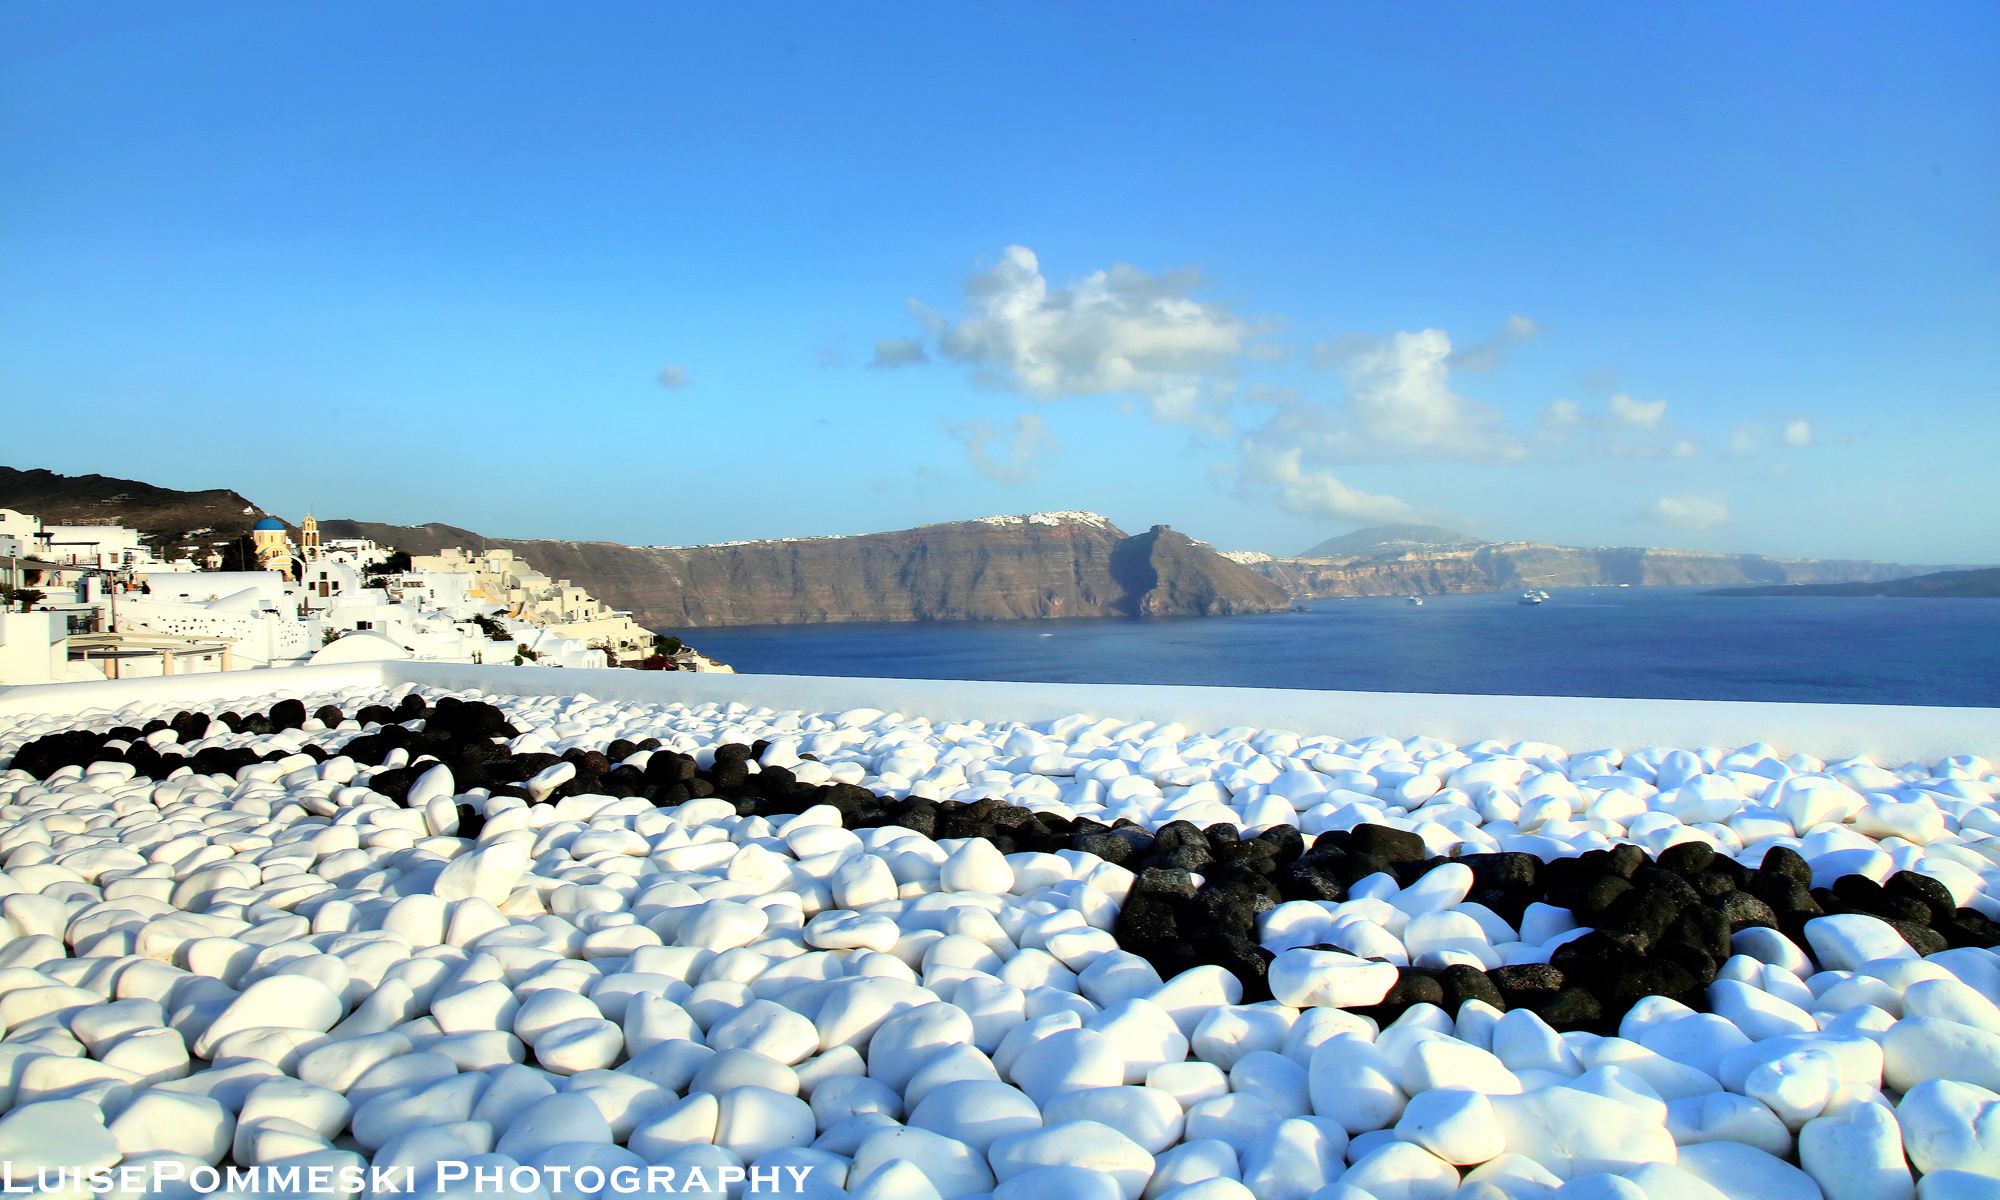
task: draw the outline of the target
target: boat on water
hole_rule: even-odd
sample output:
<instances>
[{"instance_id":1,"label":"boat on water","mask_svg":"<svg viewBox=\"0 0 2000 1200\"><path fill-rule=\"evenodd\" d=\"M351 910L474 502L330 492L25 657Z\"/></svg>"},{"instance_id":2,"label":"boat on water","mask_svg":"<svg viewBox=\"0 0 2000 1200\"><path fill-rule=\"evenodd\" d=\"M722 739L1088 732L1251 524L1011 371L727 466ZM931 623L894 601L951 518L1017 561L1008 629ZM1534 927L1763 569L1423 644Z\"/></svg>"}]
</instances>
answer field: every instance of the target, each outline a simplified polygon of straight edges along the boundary
<instances>
[{"instance_id":1,"label":"boat on water","mask_svg":"<svg viewBox=\"0 0 2000 1200\"><path fill-rule=\"evenodd\" d=\"M1420 596L1413 595L1406 598L1409 604L1420 606L1425 602Z\"/></svg>"},{"instance_id":2,"label":"boat on water","mask_svg":"<svg viewBox=\"0 0 2000 1200\"><path fill-rule=\"evenodd\" d=\"M1549 592L1533 589L1529 589L1522 594L1517 603L1523 605L1539 605L1551 598Z\"/></svg>"}]
</instances>

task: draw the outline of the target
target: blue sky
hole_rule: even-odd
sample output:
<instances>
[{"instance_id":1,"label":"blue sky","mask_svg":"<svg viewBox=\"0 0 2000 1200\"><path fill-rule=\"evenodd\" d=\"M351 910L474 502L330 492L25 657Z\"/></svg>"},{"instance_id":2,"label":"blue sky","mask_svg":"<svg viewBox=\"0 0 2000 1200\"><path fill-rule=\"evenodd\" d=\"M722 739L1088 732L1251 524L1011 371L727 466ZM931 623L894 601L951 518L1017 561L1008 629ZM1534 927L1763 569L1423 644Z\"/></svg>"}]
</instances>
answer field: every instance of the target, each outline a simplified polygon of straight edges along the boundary
<instances>
[{"instance_id":1,"label":"blue sky","mask_svg":"<svg viewBox=\"0 0 2000 1200\"><path fill-rule=\"evenodd\" d=\"M644 544L873 531L1003 512L1090 508L1133 530L1164 522L1221 546L1286 554L1362 524L1421 519L1496 537L1930 562L2000 562L1995 60L2000 13L1989 5L876 5L40 3L0 8L0 463L239 490L272 510Z\"/></svg>"}]
</instances>

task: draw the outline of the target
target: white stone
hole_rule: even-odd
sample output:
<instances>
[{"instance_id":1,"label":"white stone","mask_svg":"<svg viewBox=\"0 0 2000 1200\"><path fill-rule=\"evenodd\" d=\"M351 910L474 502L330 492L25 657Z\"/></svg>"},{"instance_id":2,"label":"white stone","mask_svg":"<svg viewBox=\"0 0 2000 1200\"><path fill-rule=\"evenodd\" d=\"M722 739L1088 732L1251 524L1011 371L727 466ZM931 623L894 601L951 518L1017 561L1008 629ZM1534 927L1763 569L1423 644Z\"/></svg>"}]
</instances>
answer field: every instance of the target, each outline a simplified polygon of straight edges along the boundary
<instances>
[{"instance_id":1,"label":"white stone","mask_svg":"<svg viewBox=\"0 0 2000 1200\"><path fill-rule=\"evenodd\" d=\"M1471 1166L1486 1162L1507 1151L1506 1139L1485 1093L1454 1088L1432 1090L1412 1097L1394 1127L1400 1139L1422 1147L1442 1160L1457 1166Z\"/></svg>"},{"instance_id":2,"label":"white stone","mask_svg":"<svg viewBox=\"0 0 2000 1200\"><path fill-rule=\"evenodd\" d=\"M1904 1154L1903 1139L1895 1114L1878 1104L1857 1104L1839 1115L1821 1117L1807 1122L1798 1137L1798 1152L1801 1167L1818 1183L1827 1200L1912 1200L1916 1187Z\"/></svg>"},{"instance_id":3,"label":"white stone","mask_svg":"<svg viewBox=\"0 0 2000 1200\"><path fill-rule=\"evenodd\" d=\"M991 1191L996 1181L994 1173L983 1156L965 1144L920 1128L895 1127L872 1134L855 1150L849 1176L866 1180L872 1173L893 1160L902 1159L915 1166L943 1200Z\"/></svg>"},{"instance_id":4,"label":"white stone","mask_svg":"<svg viewBox=\"0 0 2000 1200\"><path fill-rule=\"evenodd\" d=\"M1894 928L1878 918L1861 914L1843 914L1809 920L1805 925L1805 933L1813 954L1823 970L1855 970L1870 962L1887 958L1916 958L1916 953Z\"/></svg>"},{"instance_id":5,"label":"white stone","mask_svg":"<svg viewBox=\"0 0 2000 1200\"><path fill-rule=\"evenodd\" d=\"M1122 1200L1138 1200L1154 1169L1154 1157L1118 1131L1090 1120L1077 1120L1003 1136L994 1142L988 1155L995 1177L1002 1182L1037 1167L1054 1166L1079 1167L1108 1177L1117 1183Z\"/></svg>"},{"instance_id":6,"label":"white stone","mask_svg":"<svg viewBox=\"0 0 2000 1200\"><path fill-rule=\"evenodd\" d=\"M241 1030L256 1028L302 1029L320 1033L331 1028L340 1020L344 1010L340 998L315 978L290 974L269 976L246 987L204 1030L192 1049L198 1057L209 1058L211 1049L224 1037Z\"/></svg>"},{"instance_id":7,"label":"white stone","mask_svg":"<svg viewBox=\"0 0 2000 1200\"><path fill-rule=\"evenodd\" d=\"M1039 1107L1059 1093L1078 1089L1122 1085L1125 1079L1125 1060L1112 1039L1092 1030L1072 1029L1052 1034L1024 1050L1014 1062L1009 1073L1010 1080Z\"/></svg>"},{"instance_id":8,"label":"white stone","mask_svg":"<svg viewBox=\"0 0 2000 1200\"><path fill-rule=\"evenodd\" d=\"M1446 1200L1460 1185L1459 1173L1451 1166L1421 1147L1411 1143L1394 1141L1373 1150L1352 1164L1339 1180L1341 1184L1358 1189L1380 1200Z\"/></svg>"},{"instance_id":9,"label":"white stone","mask_svg":"<svg viewBox=\"0 0 2000 1200\"><path fill-rule=\"evenodd\" d=\"M149 1090L138 1093L108 1127L121 1153L127 1157L149 1153L166 1152L194 1157L215 1166L230 1152L236 1124L234 1115L218 1101L208 1097Z\"/></svg>"},{"instance_id":10,"label":"white stone","mask_svg":"<svg viewBox=\"0 0 2000 1200\"><path fill-rule=\"evenodd\" d=\"M1783 1123L1765 1104L1747 1097L1726 1092L1715 1092L1705 1095L1669 1101L1665 1127L1678 1145L1685 1146L1714 1141L1731 1141L1753 1146L1777 1157L1787 1157L1793 1150L1793 1137Z\"/></svg>"},{"instance_id":11,"label":"white stone","mask_svg":"<svg viewBox=\"0 0 2000 1200\"><path fill-rule=\"evenodd\" d=\"M1910 1089L1895 1109L1909 1161L1922 1173L1955 1170L2000 1176L2000 1094L1980 1086L1943 1079L1926 1081Z\"/></svg>"},{"instance_id":12,"label":"white stone","mask_svg":"<svg viewBox=\"0 0 2000 1200\"><path fill-rule=\"evenodd\" d=\"M1812 1178L1803 1171L1759 1149L1734 1142L1719 1141L1684 1147L1677 1165L1720 1191L1731 1200L1824 1200L1823 1194Z\"/></svg>"},{"instance_id":13,"label":"white stone","mask_svg":"<svg viewBox=\"0 0 2000 1200\"><path fill-rule=\"evenodd\" d=\"M1355 1035L1345 1034L1331 1038L1314 1051L1308 1074L1310 1098L1316 1115L1337 1120L1350 1135L1381 1129L1396 1121L1403 1111L1408 1096L1398 1084L1396 1069L1373 1045Z\"/></svg>"},{"instance_id":14,"label":"white stone","mask_svg":"<svg viewBox=\"0 0 2000 1200\"><path fill-rule=\"evenodd\" d=\"M1908 1092L1921 1083L1935 1079L1949 1079L1974 1084L1989 1090L2000 1091L2000 1035L1957 1023L1929 1017L1906 1017L1881 1036L1884 1083L1899 1091Z\"/></svg>"},{"instance_id":15,"label":"white stone","mask_svg":"<svg viewBox=\"0 0 2000 1200\"><path fill-rule=\"evenodd\" d=\"M1151 1154L1159 1154L1180 1141L1186 1124L1183 1109L1173 1096L1139 1085L1074 1090L1056 1095L1044 1106L1041 1116L1043 1124L1054 1125L1077 1120L1093 1121L1118 1131Z\"/></svg>"},{"instance_id":16,"label":"white stone","mask_svg":"<svg viewBox=\"0 0 2000 1200\"><path fill-rule=\"evenodd\" d=\"M1277 1123L1252 1142L1242 1157L1242 1183L1246 1190L1262 1200L1305 1200L1343 1174L1348 1137L1338 1124L1326 1118L1292 1118Z\"/></svg>"},{"instance_id":17,"label":"white stone","mask_svg":"<svg viewBox=\"0 0 2000 1200\"><path fill-rule=\"evenodd\" d=\"M1344 1008L1364 1007L1379 1003L1400 977L1394 965L1369 961L1351 955L1328 951L1292 949L1279 954L1269 965L1269 982L1273 996L1279 1003L1294 1007L1321 1005Z\"/></svg>"},{"instance_id":18,"label":"white stone","mask_svg":"<svg viewBox=\"0 0 2000 1200\"><path fill-rule=\"evenodd\" d=\"M1647 1162L1675 1162L1677 1148L1667 1131L1630 1106L1608 1103L1601 1097L1559 1085L1520 1095L1492 1096L1490 1101L1511 1153L1526 1155L1560 1178L1603 1172L1622 1173Z\"/></svg>"}]
</instances>

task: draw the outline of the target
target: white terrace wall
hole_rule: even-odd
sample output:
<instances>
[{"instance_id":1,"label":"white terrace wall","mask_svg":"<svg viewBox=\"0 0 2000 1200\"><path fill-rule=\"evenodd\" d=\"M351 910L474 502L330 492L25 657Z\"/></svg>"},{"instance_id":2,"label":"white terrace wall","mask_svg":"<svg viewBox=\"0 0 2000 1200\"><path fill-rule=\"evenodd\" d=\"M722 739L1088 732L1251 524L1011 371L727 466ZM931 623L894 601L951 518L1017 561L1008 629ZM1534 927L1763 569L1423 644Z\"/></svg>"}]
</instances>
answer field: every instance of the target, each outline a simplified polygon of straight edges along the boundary
<instances>
[{"instance_id":1,"label":"white terrace wall","mask_svg":"<svg viewBox=\"0 0 2000 1200\"><path fill-rule=\"evenodd\" d=\"M0 712L62 712L143 702L207 703L347 687L406 682L452 690L477 689L496 695L560 695L584 692L596 698L662 703L714 701L812 711L876 708L937 719L1040 721L1075 712L1140 720L1178 721L1195 731L1247 725L1349 737L1431 735L1462 744L1484 739L1545 741L1574 750L1654 745L1735 747L1757 741L1830 759L1865 754L1892 765L1967 752L2000 759L2000 709L1349 692L1147 685L1096 685L649 672L389 662L247 671L185 677L0 688Z\"/></svg>"}]
</instances>

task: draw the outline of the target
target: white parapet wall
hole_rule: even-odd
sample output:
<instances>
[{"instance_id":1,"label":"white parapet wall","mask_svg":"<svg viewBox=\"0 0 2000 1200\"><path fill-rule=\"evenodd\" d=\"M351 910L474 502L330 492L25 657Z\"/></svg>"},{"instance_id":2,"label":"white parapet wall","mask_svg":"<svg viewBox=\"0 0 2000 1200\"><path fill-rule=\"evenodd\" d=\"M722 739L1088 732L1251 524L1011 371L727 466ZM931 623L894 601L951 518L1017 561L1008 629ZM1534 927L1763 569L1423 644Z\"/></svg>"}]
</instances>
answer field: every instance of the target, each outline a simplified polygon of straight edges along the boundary
<instances>
[{"instance_id":1,"label":"white parapet wall","mask_svg":"<svg viewBox=\"0 0 2000 1200\"><path fill-rule=\"evenodd\" d=\"M1463 744L1485 739L1549 742L1572 751L1657 745L1691 748L1769 743L1783 753L1801 751L1831 760L1864 754L1891 765L1967 752L2000 759L2000 708L1939 707L1361 692L1153 685L1108 685L631 671L386 662L247 671L161 678L0 688L0 712L71 712L141 703L211 704L360 686L408 683L448 690L476 689L493 695L568 695L656 703L713 701L820 712L873 708L935 719L1038 722L1073 713L1181 723L1195 732L1243 725L1346 737L1428 735Z\"/></svg>"}]
</instances>

